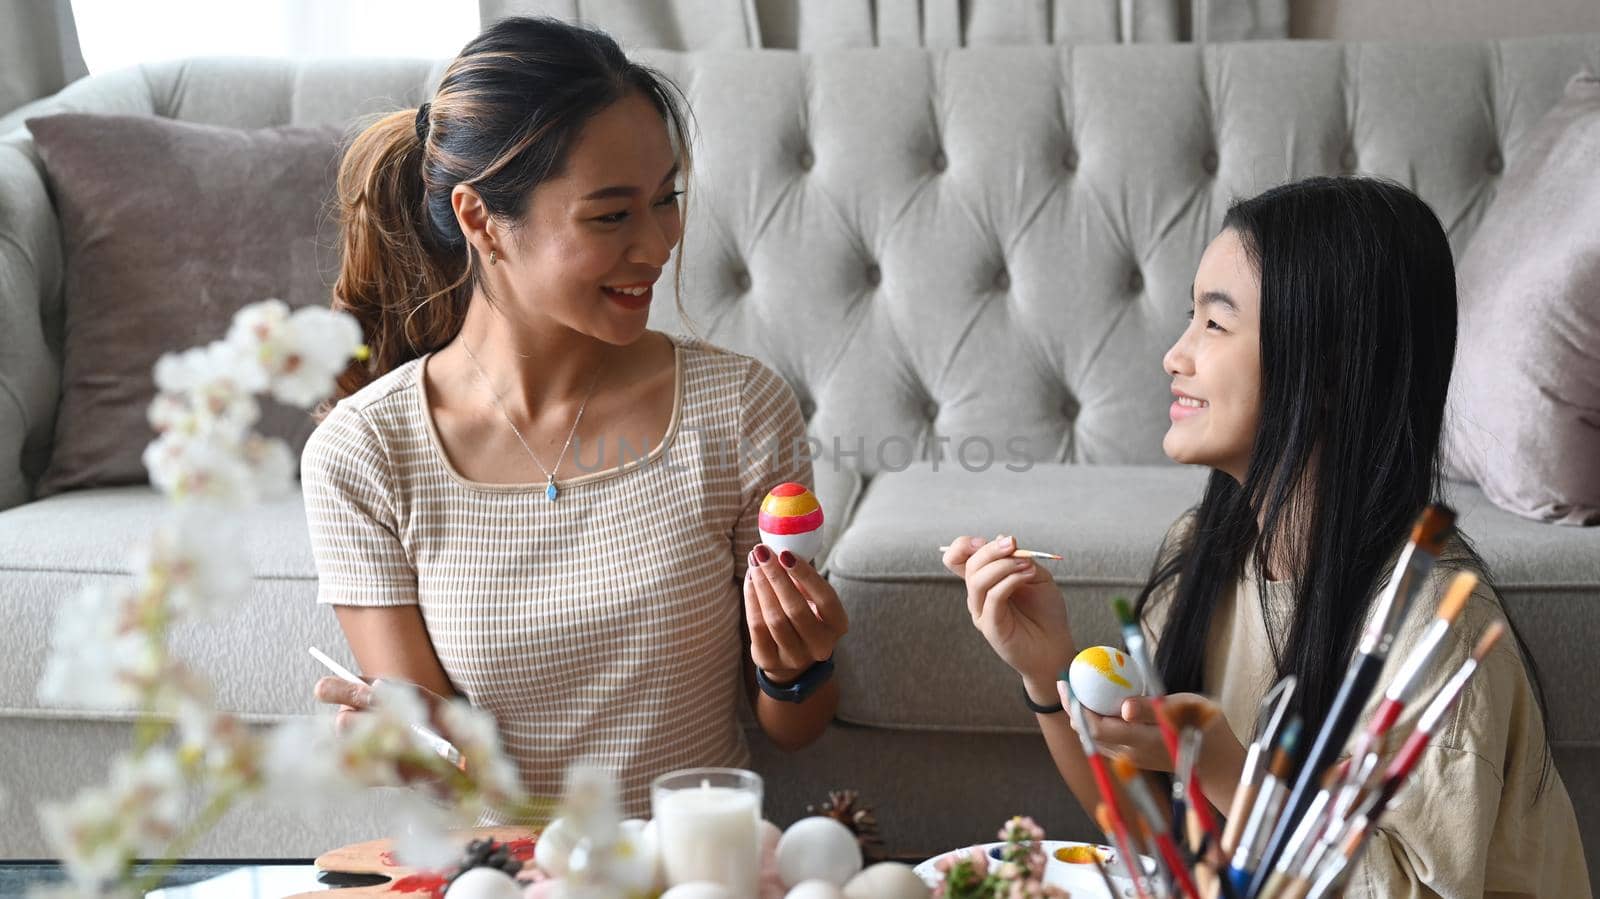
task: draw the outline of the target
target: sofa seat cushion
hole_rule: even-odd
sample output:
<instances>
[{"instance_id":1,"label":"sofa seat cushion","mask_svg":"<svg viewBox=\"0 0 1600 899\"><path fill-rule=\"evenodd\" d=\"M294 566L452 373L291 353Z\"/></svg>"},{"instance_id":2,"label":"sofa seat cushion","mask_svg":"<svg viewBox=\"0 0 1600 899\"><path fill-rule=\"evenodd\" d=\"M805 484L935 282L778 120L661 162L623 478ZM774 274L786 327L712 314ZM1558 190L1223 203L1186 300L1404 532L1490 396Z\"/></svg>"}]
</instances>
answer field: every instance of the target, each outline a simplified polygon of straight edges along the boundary
<instances>
[{"instance_id":1,"label":"sofa seat cushion","mask_svg":"<svg viewBox=\"0 0 1600 899\"><path fill-rule=\"evenodd\" d=\"M316 578L299 493L239 514L248 537L254 579L248 599L208 620L182 624L173 635L177 654L212 680L220 707L258 721L314 710L310 687L324 671L306 652L314 644L349 665L351 659L333 613L316 605ZM126 714L50 708L39 702L35 691L46 660L56 613L71 596L93 581L128 578L133 547L162 519L166 501L150 487L124 487L71 491L0 513L0 619L8 623L0 633L0 650L8 676L0 678L0 715L124 718Z\"/></svg>"},{"instance_id":2,"label":"sofa seat cushion","mask_svg":"<svg viewBox=\"0 0 1600 899\"><path fill-rule=\"evenodd\" d=\"M253 585L247 601L208 620L185 624L174 635L179 656L211 679L222 708L263 720L315 710L310 687L325 671L307 654L307 646L317 646L356 669L333 610L317 606L317 574L309 543L302 499L297 490L292 496L239 513L250 544ZM0 636L0 715L15 714L122 719L128 715L47 708L36 698L36 687L47 657L55 618L63 603L94 580L130 577L133 549L155 526L165 511L165 500L149 487L120 487L70 491L0 512L0 619L7 623ZM862 486L857 474L822 457L815 464L815 490L827 511L824 536L831 539L848 518Z\"/></svg>"},{"instance_id":3,"label":"sofa seat cushion","mask_svg":"<svg viewBox=\"0 0 1600 899\"><path fill-rule=\"evenodd\" d=\"M1146 579L1163 535L1180 514L1200 500L1206 473L1192 468L1051 465L1019 473L997 468L977 474L946 463L935 470L930 463L874 477L832 553L830 577L850 615L850 631L836 652L841 688L840 718L850 723L898 729L997 732L1037 730L1022 702L1018 678L993 654L971 623L962 583L943 569L937 548L956 535L1014 533L1023 547L1063 553L1065 561L1045 562L1064 589L1077 645L1121 644L1109 602L1117 594L1133 598ZM1451 483L1448 497L1460 514L1460 527L1486 558L1513 619L1538 664L1549 700L1553 737L1567 743L1600 740L1600 723L1585 713L1600 685L1600 670L1586 664L1586 646L1600 645L1600 529L1561 528L1524 519L1493 506L1476 487Z\"/></svg>"}]
</instances>

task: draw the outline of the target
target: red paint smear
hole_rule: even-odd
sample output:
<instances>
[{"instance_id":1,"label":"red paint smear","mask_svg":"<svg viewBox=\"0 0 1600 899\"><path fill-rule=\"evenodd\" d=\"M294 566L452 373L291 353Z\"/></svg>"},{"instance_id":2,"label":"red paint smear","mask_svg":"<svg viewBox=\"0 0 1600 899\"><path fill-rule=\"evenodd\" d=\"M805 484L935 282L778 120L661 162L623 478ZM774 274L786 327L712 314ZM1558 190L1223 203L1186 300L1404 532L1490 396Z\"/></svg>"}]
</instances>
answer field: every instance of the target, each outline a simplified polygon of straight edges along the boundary
<instances>
[{"instance_id":1,"label":"red paint smear","mask_svg":"<svg viewBox=\"0 0 1600 899\"><path fill-rule=\"evenodd\" d=\"M503 844L509 851L510 856L515 860L526 862L533 859L537 837L512 839Z\"/></svg>"},{"instance_id":2,"label":"red paint smear","mask_svg":"<svg viewBox=\"0 0 1600 899\"><path fill-rule=\"evenodd\" d=\"M415 893L426 892L431 899L442 899L448 880L446 875L433 873L422 873L410 875L391 883L390 892Z\"/></svg>"},{"instance_id":3,"label":"red paint smear","mask_svg":"<svg viewBox=\"0 0 1600 899\"><path fill-rule=\"evenodd\" d=\"M383 865L387 867L394 867L399 866L392 851L384 851L380 853L380 860Z\"/></svg>"}]
</instances>

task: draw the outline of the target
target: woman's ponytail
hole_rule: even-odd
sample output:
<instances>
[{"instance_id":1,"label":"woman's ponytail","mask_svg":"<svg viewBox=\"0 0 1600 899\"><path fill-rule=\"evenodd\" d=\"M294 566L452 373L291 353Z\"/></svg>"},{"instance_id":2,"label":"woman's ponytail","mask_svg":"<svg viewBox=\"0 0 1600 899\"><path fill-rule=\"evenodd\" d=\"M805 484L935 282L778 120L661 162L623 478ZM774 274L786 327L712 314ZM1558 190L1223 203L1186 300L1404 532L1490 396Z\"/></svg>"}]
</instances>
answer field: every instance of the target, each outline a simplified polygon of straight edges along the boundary
<instances>
[{"instance_id":1,"label":"woman's ponytail","mask_svg":"<svg viewBox=\"0 0 1600 899\"><path fill-rule=\"evenodd\" d=\"M341 240L341 268L334 288L333 307L351 313L360 324L371 354L367 362L354 364L338 379L338 397L348 396L378 376L422 354L438 349L455 336L464 320L469 283L467 255L443 245L428 217L423 166L424 144L419 135L415 110L388 114L361 133L346 152L337 179Z\"/></svg>"}]
</instances>

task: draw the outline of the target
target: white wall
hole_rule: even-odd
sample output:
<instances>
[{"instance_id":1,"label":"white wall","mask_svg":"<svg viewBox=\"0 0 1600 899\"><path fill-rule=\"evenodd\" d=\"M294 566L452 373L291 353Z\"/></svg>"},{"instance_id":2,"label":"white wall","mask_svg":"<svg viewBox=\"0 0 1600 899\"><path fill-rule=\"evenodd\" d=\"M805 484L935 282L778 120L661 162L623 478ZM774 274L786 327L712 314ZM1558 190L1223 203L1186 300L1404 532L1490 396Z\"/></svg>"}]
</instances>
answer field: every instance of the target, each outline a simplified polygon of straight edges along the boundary
<instances>
[{"instance_id":1,"label":"white wall","mask_svg":"<svg viewBox=\"0 0 1600 899\"><path fill-rule=\"evenodd\" d=\"M1425 39L1476 39L1578 32L1600 32L1600 0L1291 0L1290 32L1293 37L1351 40Z\"/></svg>"}]
</instances>

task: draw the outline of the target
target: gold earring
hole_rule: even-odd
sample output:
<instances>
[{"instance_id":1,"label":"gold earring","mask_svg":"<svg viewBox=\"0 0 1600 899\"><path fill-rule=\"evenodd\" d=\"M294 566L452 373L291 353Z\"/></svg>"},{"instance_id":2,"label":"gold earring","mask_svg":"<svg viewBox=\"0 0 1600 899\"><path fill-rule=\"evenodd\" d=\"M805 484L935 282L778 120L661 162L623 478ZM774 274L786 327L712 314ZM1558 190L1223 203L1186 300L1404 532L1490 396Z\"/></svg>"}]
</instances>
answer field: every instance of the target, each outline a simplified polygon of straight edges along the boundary
<instances>
[{"instance_id":1,"label":"gold earring","mask_svg":"<svg viewBox=\"0 0 1600 899\"><path fill-rule=\"evenodd\" d=\"M491 249L489 256L489 262L491 266L496 264L497 260L497 252L495 249Z\"/></svg>"}]
</instances>

